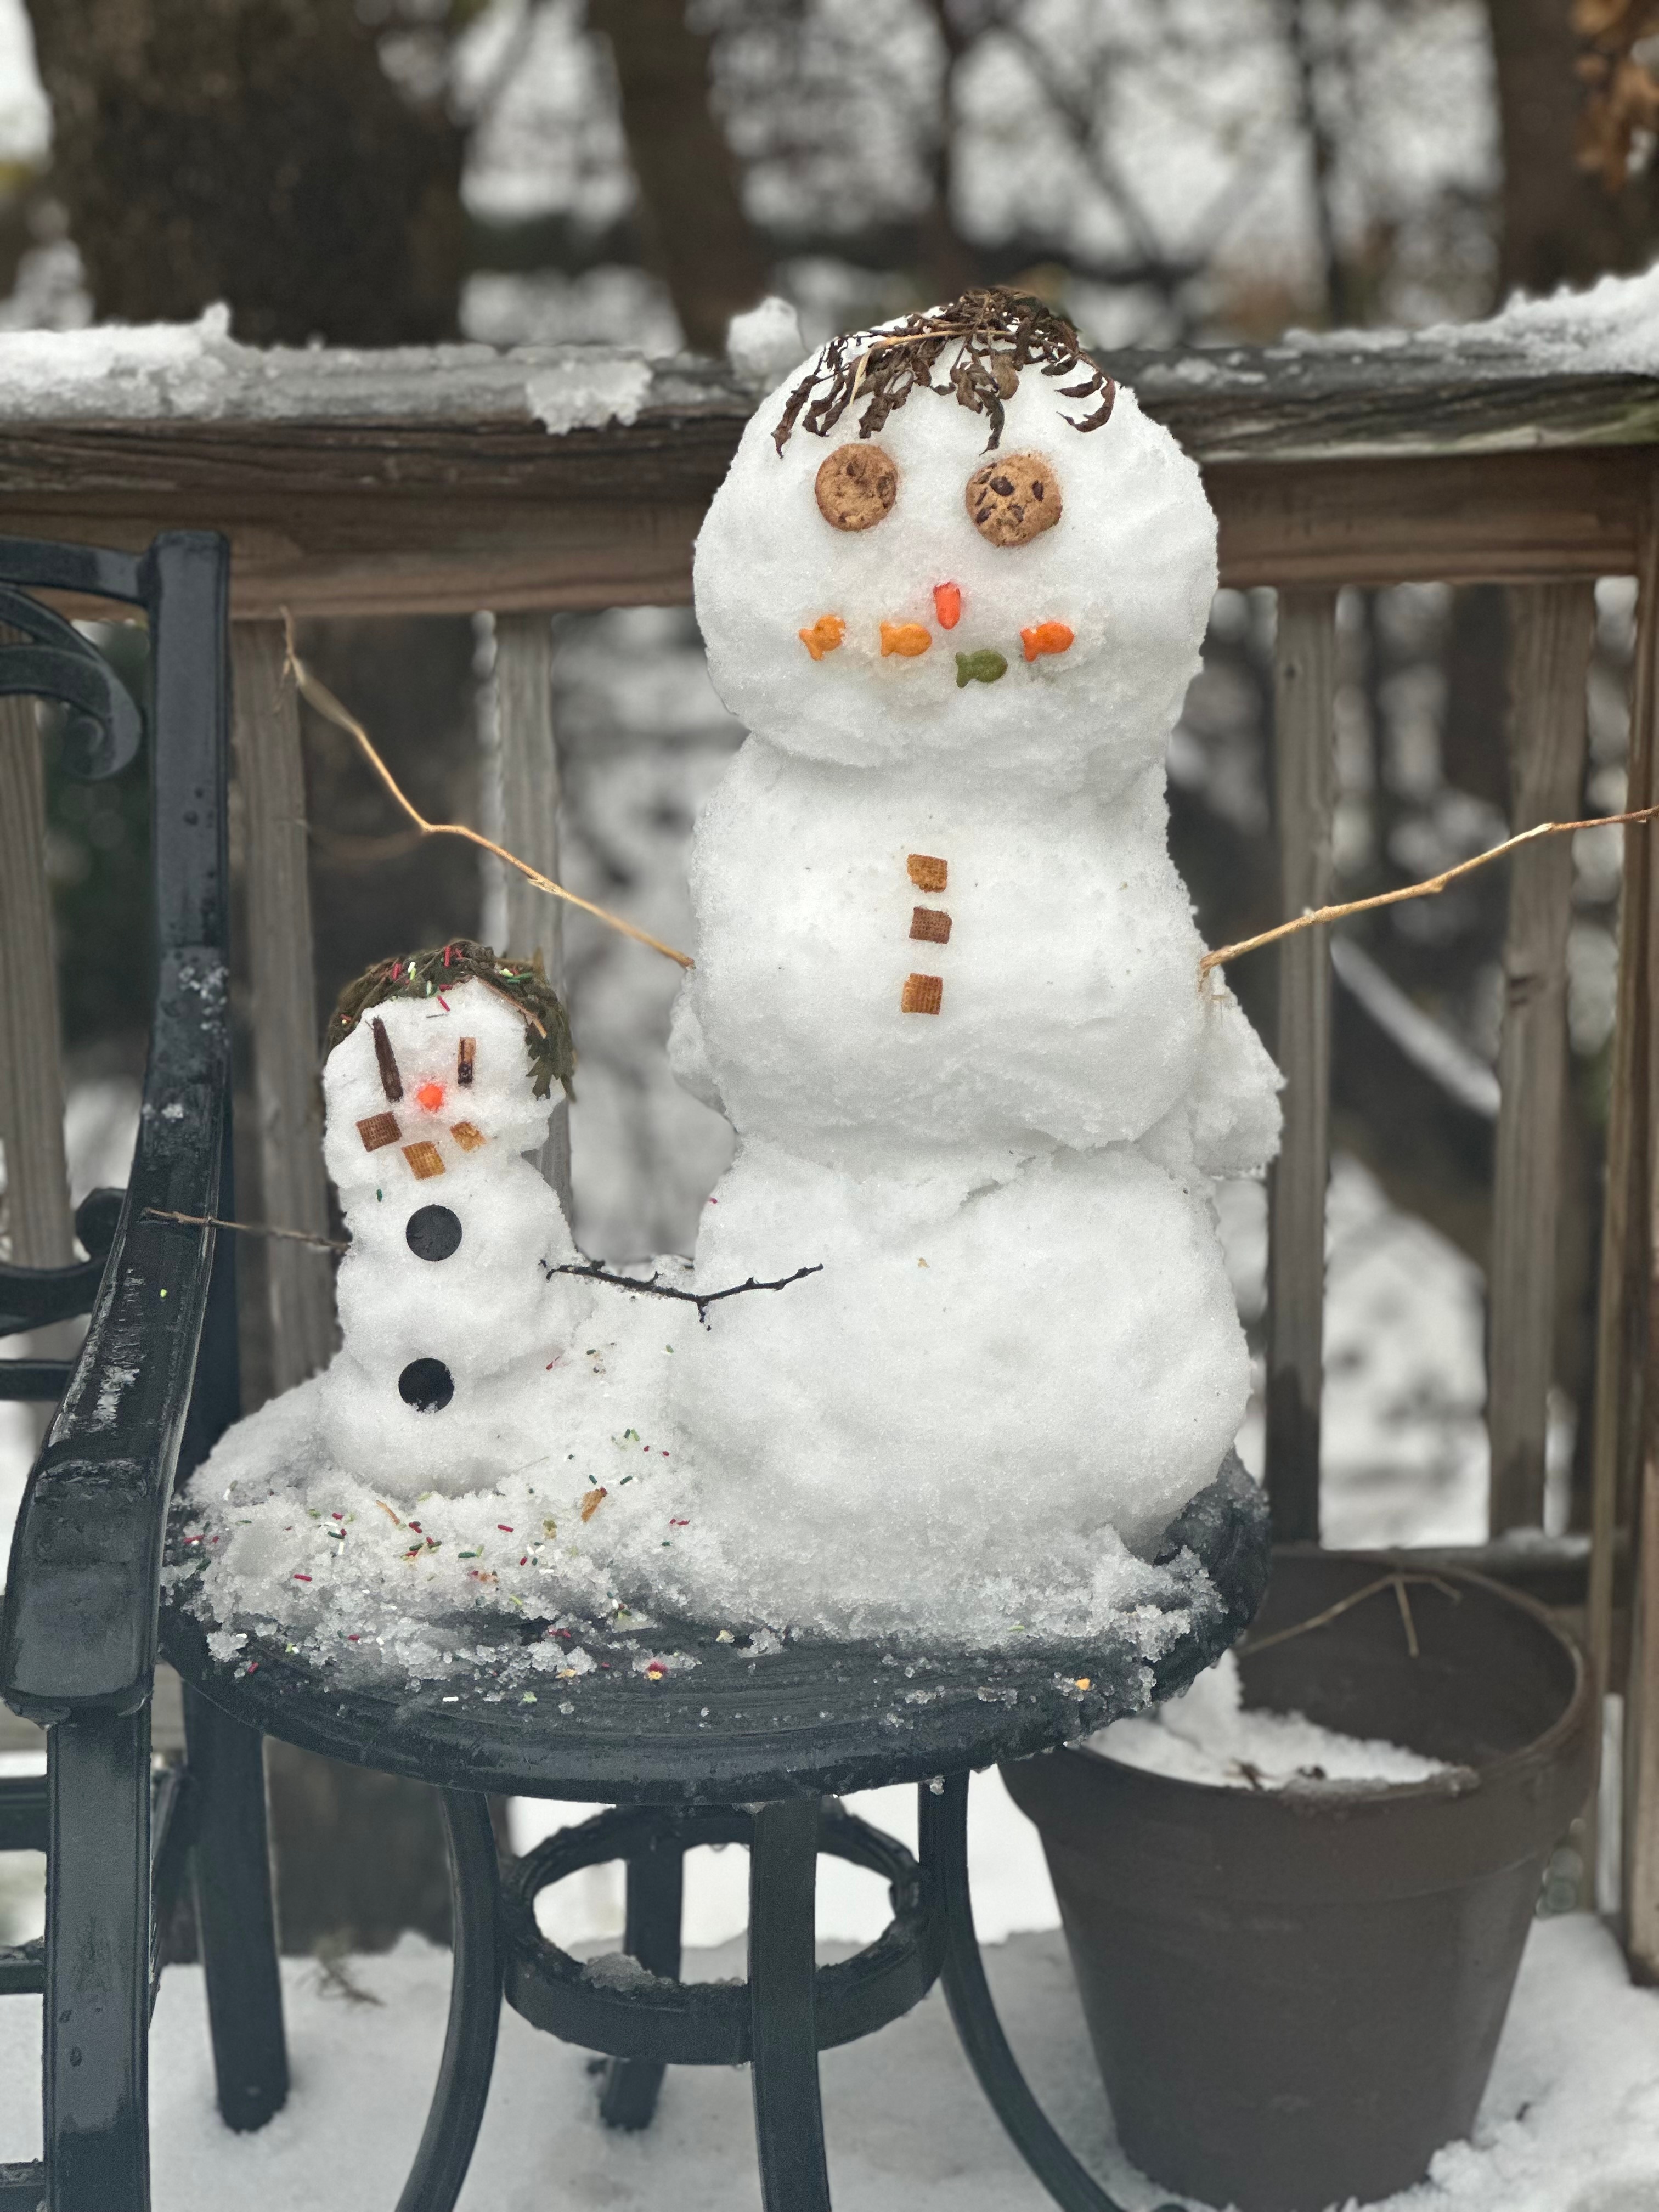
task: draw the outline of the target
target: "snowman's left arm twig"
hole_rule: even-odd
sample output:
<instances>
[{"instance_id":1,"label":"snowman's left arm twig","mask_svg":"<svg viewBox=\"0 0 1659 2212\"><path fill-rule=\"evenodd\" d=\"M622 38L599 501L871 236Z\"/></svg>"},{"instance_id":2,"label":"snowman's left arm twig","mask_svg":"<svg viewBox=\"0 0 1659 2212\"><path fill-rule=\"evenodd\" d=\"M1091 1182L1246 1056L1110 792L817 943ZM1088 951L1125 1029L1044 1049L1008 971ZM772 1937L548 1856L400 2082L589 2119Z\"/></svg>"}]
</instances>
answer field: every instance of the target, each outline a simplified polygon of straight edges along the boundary
<instances>
[{"instance_id":1,"label":"snowman's left arm twig","mask_svg":"<svg viewBox=\"0 0 1659 2212\"><path fill-rule=\"evenodd\" d=\"M612 1273L592 1264L550 1266L544 1259L541 1264L549 1279L558 1273L602 1282L634 1291L690 1303L697 1306L699 1320L706 1322L706 1308L714 1303L750 1291L781 1290L823 1269L823 1262L803 1267L784 1278L762 1282L754 1278L713 1292L701 1292L659 1283L655 1276L643 1280Z\"/></svg>"}]
</instances>

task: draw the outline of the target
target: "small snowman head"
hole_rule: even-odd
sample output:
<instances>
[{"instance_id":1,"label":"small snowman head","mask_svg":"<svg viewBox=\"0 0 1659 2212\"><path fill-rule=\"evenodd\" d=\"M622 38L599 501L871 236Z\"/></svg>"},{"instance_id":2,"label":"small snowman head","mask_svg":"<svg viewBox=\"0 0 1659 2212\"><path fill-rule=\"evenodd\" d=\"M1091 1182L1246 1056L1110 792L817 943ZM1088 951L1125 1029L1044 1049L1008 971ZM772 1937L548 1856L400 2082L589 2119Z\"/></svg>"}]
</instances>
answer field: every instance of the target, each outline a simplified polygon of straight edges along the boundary
<instances>
[{"instance_id":1,"label":"small snowman head","mask_svg":"<svg viewBox=\"0 0 1659 2212\"><path fill-rule=\"evenodd\" d=\"M1070 325L1025 295L983 290L881 329L834 341L762 404L710 507L696 550L696 601L715 686L736 714L785 750L848 765L876 766L936 758L970 775L1116 789L1158 761L1196 661L1215 581L1215 524L1194 463L1085 357Z\"/></svg>"},{"instance_id":2,"label":"small snowman head","mask_svg":"<svg viewBox=\"0 0 1659 2212\"><path fill-rule=\"evenodd\" d=\"M564 1012L536 963L502 958L465 939L433 951L377 963L344 992L330 1025L324 1074L326 1164L349 1213L354 1200L394 1180L399 1194L424 1184L439 1200L459 1183L540 1145L547 1135L552 1083L568 1084L574 1065Z\"/></svg>"}]
</instances>

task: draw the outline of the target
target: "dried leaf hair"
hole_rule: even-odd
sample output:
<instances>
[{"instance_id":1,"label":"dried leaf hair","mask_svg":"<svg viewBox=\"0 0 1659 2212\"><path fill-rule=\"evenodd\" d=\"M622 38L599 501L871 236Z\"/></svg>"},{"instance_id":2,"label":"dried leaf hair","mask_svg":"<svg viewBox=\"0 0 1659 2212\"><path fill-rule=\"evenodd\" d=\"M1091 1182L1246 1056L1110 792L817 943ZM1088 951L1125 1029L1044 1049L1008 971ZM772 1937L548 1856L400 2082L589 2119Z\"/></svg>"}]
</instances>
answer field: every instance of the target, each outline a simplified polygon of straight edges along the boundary
<instances>
[{"instance_id":1,"label":"dried leaf hair","mask_svg":"<svg viewBox=\"0 0 1659 2212\"><path fill-rule=\"evenodd\" d=\"M1085 416L1065 418L1079 432L1097 429L1109 419L1115 394L1114 380L1084 354L1076 328L1033 295L998 288L973 288L945 307L914 313L893 331L831 339L791 392L773 437L780 454L797 424L817 435L826 435L857 401L866 403L857 427L860 438L870 439L919 388L956 397L959 404L989 419L988 452L999 447L1004 426L1005 407L1027 367L1050 379L1078 374L1080 381L1060 388L1063 398L1097 402ZM933 378L953 345L940 383Z\"/></svg>"},{"instance_id":2,"label":"dried leaf hair","mask_svg":"<svg viewBox=\"0 0 1659 2212\"><path fill-rule=\"evenodd\" d=\"M575 1059L566 1009L546 980L540 952L529 961L499 955L471 940L459 938L442 946L376 963L344 987L325 1033L325 1058L353 1031L365 1014L392 999L428 999L470 980L477 980L513 1006L524 1023L535 1097L548 1097L556 1079L569 1097Z\"/></svg>"}]
</instances>

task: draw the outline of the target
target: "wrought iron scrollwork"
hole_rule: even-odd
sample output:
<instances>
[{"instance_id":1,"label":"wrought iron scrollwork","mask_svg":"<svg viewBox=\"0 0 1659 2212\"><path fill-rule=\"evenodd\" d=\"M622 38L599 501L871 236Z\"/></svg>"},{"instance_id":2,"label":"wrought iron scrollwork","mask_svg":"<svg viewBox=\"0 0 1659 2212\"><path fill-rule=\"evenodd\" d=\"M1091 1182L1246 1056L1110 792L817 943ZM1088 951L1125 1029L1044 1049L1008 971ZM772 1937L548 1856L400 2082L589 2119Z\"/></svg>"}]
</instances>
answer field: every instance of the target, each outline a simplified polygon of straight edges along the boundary
<instances>
[{"instance_id":1,"label":"wrought iron scrollwork","mask_svg":"<svg viewBox=\"0 0 1659 2212\"><path fill-rule=\"evenodd\" d=\"M68 774L84 781L103 780L121 772L136 757L143 731L142 713L122 682L101 654L69 621L14 586L0 585L0 623L24 634L21 640L0 640L0 694L33 696L59 702L67 710L62 763Z\"/></svg>"}]
</instances>

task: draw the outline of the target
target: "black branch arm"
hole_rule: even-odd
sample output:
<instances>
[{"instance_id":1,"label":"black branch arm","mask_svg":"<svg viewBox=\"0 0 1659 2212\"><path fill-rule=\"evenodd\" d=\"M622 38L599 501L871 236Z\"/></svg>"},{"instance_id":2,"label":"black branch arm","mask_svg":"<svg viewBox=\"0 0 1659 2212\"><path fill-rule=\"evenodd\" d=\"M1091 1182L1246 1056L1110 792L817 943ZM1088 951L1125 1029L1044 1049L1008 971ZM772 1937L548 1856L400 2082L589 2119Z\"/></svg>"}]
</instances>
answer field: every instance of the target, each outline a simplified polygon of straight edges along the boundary
<instances>
[{"instance_id":1,"label":"black branch arm","mask_svg":"<svg viewBox=\"0 0 1659 2212\"><path fill-rule=\"evenodd\" d=\"M179 1466L200 1460L235 1408L234 1291L229 1245L216 1252L215 1231L154 1219L150 1208L212 1217L228 1202L231 1054L225 809L228 728L227 545L210 533L177 533L157 539L141 568L151 623L155 727L152 811L157 938L155 1000L140 1127L128 1189L83 1346L29 1480L14 1534L0 1637L0 1693L17 1712L49 1725L88 1708L133 1711L149 1696L155 1662L162 1544L170 1493Z\"/></svg>"}]
</instances>

